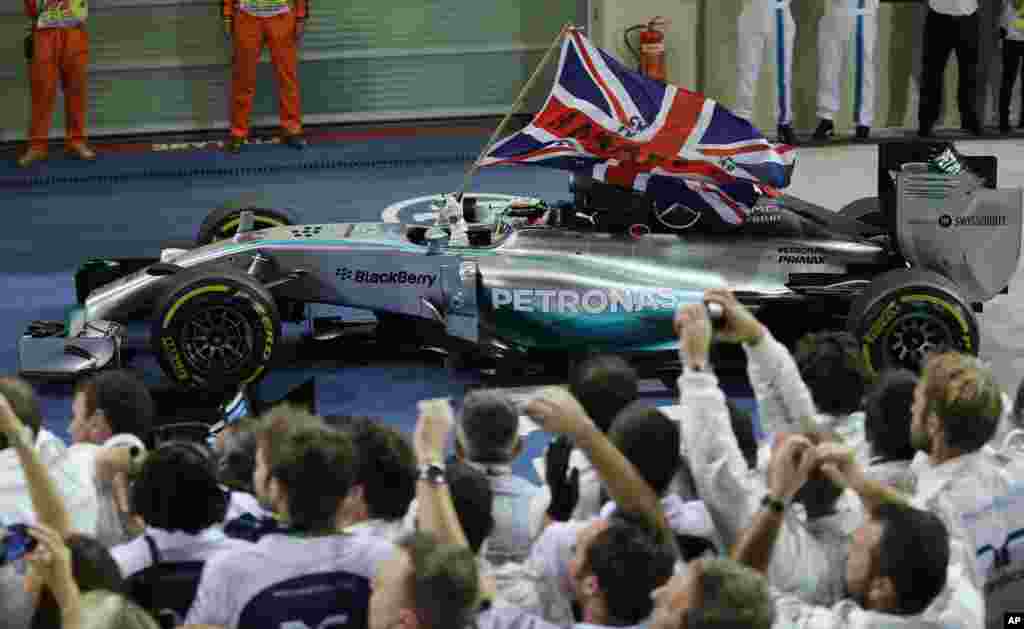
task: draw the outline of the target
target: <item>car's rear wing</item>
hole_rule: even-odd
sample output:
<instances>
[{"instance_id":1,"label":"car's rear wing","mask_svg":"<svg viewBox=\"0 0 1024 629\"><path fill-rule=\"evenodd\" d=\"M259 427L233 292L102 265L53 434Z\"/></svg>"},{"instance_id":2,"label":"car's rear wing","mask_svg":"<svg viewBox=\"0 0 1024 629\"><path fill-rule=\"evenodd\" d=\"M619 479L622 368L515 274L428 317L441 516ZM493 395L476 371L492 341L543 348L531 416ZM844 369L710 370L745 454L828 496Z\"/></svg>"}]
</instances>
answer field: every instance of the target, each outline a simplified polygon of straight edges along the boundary
<instances>
[{"instance_id":1,"label":"car's rear wing","mask_svg":"<svg viewBox=\"0 0 1024 629\"><path fill-rule=\"evenodd\" d=\"M964 298L974 302L986 302L1005 289L1017 269L1021 254L1022 216L1024 209L1024 194L1020 188L996 188L996 157L962 156L968 170L955 174L935 172L929 166L929 143L880 144L880 166L887 166L879 185L880 208L888 219L900 253L911 265L936 271L951 279L958 285Z\"/></svg>"}]
</instances>

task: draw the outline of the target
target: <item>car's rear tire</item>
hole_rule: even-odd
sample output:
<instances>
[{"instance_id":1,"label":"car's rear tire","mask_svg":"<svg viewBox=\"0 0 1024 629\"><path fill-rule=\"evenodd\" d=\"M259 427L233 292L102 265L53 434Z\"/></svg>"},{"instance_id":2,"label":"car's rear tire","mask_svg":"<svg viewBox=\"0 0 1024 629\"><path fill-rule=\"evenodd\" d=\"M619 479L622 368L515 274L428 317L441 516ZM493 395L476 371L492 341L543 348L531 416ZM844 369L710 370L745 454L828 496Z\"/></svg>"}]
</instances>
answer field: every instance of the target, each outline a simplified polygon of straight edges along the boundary
<instances>
[{"instance_id":1,"label":"car's rear tire","mask_svg":"<svg viewBox=\"0 0 1024 629\"><path fill-rule=\"evenodd\" d=\"M247 210L252 211L254 215L254 229L260 229L301 224L299 217L292 211L284 209L273 209L255 206L251 204L232 202L211 211L207 216L199 228L196 240L196 246L202 246L220 240L231 238L237 231L242 211Z\"/></svg>"},{"instance_id":2,"label":"car's rear tire","mask_svg":"<svg viewBox=\"0 0 1024 629\"><path fill-rule=\"evenodd\" d=\"M269 290L247 273L230 269L184 271L171 277L167 287L153 310L151 341L153 350L163 371L178 385L184 388L200 388L214 392L236 390L242 385L254 383L264 375L281 343L282 333L278 308Z\"/></svg>"},{"instance_id":3,"label":"car's rear tire","mask_svg":"<svg viewBox=\"0 0 1024 629\"><path fill-rule=\"evenodd\" d=\"M878 276L853 303L849 312L847 328L860 342L865 365L873 375L890 368L904 368L919 371L927 355L932 352L955 351L977 355L980 341L978 324L971 307L960 295L956 285L949 279L937 273L921 269L896 269Z\"/></svg>"}]
</instances>

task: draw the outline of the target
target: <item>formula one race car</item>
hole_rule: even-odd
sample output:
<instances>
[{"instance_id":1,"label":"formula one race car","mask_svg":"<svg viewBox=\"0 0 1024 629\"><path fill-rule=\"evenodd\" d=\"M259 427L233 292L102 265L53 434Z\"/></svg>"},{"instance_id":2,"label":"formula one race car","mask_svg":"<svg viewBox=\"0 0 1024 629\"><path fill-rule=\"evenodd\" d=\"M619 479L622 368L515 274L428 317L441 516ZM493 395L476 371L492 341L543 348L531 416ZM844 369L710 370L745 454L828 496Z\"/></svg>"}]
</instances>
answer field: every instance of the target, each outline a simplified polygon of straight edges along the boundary
<instances>
[{"instance_id":1,"label":"formula one race car","mask_svg":"<svg viewBox=\"0 0 1024 629\"><path fill-rule=\"evenodd\" d=\"M415 336L462 353L473 352L503 361L540 352L649 354L675 350L672 318L678 305L699 301L707 287L730 287L774 330L795 326L848 329L861 339L864 357L874 372L892 366L918 367L928 351L951 349L976 354L980 343L975 311L1007 287L1020 258L1022 197L1020 189L996 189L994 157L964 157L968 170L957 174L929 172L926 162L933 147L926 143L881 144L878 193L835 212L785 195L761 203L740 232L721 234L681 229L637 194L577 179L573 201L550 206L535 199L465 194L462 203L469 226L469 244L456 246L442 226L374 222L302 225L289 212L264 208L221 208L206 218L193 249L164 252L162 259L89 260L76 275L79 304L62 325L38 322L20 339L20 372L29 377L73 377L117 362L127 320L145 318L151 322L151 345L165 373L180 386L227 391L257 380L273 365L282 341L282 320L301 320L306 303L335 304L374 312L383 334Z\"/></svg>"}]
</instances>

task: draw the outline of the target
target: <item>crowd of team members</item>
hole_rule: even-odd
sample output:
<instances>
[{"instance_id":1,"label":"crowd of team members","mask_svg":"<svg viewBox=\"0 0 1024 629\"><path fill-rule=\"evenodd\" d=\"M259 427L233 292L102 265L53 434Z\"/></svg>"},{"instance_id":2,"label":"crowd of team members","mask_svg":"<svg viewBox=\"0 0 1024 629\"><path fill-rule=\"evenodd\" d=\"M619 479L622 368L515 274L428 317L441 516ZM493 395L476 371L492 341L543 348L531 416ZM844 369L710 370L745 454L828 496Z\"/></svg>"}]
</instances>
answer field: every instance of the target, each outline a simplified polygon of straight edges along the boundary
<instances>
[{"instance_id":1,"label":"crowd of team members","mask_svg":"<svg viewBox=\"0 0 1024 629\"><path fill-rule=\"evenodd\" d=\"M26 521L39 546L23 560L0 567L0 612L7 627L214 627L256 629L453 629L543 629L560 626L674 629L729 627L1001 627L1003 613L1024 599L1014 575L1024 571L1024 552L1011 541L1024 524L1020 420L986 366L975 358L953 353L932 355L920 375L894 370L873 381L861 370L856 341L843 333L811 334L791 354L726 290L706 294L725 308L721 327L713 333L703 305L683 307L676 318L682 363L679 406L655 409L638 401L636 373L618 357L597 356L577 367L568 388L546 389L519 409L496 390L473 391L454 418L445 400L422 401L413 439L373 418L314 415L286 405L230 426L214 443L151 440L154 406L145 387L127 372L104 372L75 389L70 447L46 430L31 387L15 378L0 378L0 517L5 525ZM751 416L725 398L709 360L711 338L743 345L762 426L772 436L758 445ZM521 413L556 437L546 453L543 488L512 474L511 465L522 452Z\"/></svg>"}]
</instances>

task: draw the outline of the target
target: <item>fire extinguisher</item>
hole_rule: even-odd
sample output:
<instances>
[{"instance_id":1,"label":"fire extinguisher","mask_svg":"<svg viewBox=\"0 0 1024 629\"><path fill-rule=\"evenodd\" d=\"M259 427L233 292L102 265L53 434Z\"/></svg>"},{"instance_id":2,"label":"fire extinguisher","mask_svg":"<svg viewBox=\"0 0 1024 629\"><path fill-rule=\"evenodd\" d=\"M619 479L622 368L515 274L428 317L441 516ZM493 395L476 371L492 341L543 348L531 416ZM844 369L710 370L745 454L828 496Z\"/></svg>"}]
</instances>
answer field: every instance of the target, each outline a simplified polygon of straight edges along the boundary
<instances>
[{"instance_id":1,"label":"fire extinguisher","mask_svg":"<svg viewBox=\"0 0 1024 629\"><path fill-rule=\"evenodd\" d=\"M638 60L638 71L650 78L661 81L666 81L666 61L664 40L665 36L663 30L668 23L663 17L657 16L647 23L633 26L627 29L624 36L626 46ZM631 32L642 29L639 36L640 44L639 54L628 38Z\"/></svg>"}]
</instances>

